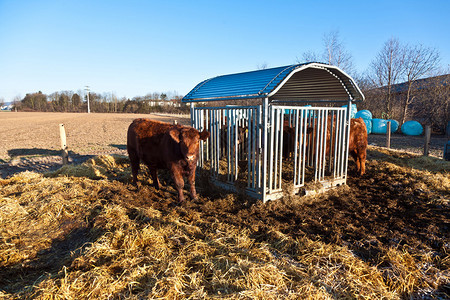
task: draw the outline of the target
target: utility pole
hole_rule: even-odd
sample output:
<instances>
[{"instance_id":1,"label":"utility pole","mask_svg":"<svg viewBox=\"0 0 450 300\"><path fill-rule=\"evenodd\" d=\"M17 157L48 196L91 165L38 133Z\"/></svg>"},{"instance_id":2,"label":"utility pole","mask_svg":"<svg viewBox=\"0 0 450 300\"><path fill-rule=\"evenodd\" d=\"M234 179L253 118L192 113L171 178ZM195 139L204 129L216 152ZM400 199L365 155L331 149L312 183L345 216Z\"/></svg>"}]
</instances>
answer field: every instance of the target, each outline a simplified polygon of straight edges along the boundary
<instances>
[{"instance_id":1,"label":"utility pole","mask_svg":"<svg viewBox=\"0 0 450 300\"><path fill-rule=\"evenodd\" d=\"M87 93L87 103L88 113L90 113L90 109L89 96L90 87L89 86L85 86L85 89Z\"/></svg>"}]
</instances>

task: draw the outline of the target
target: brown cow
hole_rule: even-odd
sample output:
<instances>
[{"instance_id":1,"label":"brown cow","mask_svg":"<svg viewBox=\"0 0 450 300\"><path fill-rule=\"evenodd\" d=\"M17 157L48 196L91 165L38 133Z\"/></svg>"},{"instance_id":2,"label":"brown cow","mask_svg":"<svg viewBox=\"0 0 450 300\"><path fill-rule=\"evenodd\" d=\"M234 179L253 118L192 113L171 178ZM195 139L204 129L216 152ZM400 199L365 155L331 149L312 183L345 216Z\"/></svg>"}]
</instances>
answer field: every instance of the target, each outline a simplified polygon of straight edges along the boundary
<instances>
[{"instance_id":1,"label":"brown cow","mask_svg":"<svg viewBox=\"0 0 450 300\"><path fill-rule=\"evenodd\" d=\"M366 151L368 144L368 139L366 126L362 118L351 119L350 128L349 153L355 161L358 174L362 176L365 172ZM285 121L283 132L284 136L283 143L283 157L288 157L293 150L295 131L292 127L288 126ZM326 155L328 156L330 152L330 148L334 145L336 137L333 134L333 139L330 144L331 134L332 120L331 116L328 116L327 128L327 132ZM313 146L311 153L315 152L314 148L316 144L316 131L310 125L307 129L306 147L308 147L309 142L312 142Z\"/></svg>"},{"instance_id":2,"label":"brown cow","mask_svg":"<svg viewBox=\"0 0 450 300\"><path fill-rule=\"evenodd\" d=\"M357 172L362 176L365 172L365 168L366 154L368 143L368 138L366 126L364 121L361 117L357 119L351 119L350 128L350 135L349 150L350 154L356 162Z\"/></svg>"},{"instance_id":3,"label":"brown cow","mask_svg":"<svg viewBox=\"0 0 450 300\"><path fill-rule=\"evenodd\" d=\"M195 173L199 150L199 140L206 140L209 136L209 131L204 131L200 132L192 127L177 125L146 119L135 119L129 127L127 138L127 149L131 163L133 183L137 184L137 176L140 166L140 160L147 165L151 174L154 186L159 190L159 181L157 175L157 169L169 169L175 184L175 187L178 193L178 202L184 201L183 189L184 185L183 176L187 176L190 187L190 192L193 199L197 198L195 186Z\"/></svg>"},{"instance_id":4,"label":"brown cow","mask_svg":"<svg viewBox=\"0 0 450 300\"><path fill-rule=\"evenodd\" d=\"M349 154L354 160L356 164L357 172L362 176L365 172L366 151L368 144L368 137L365 123L361 117L357 119L351 119L350 127L349 150ZM328 116L327 129L326 155L329 155L330 149L332 146L334 147L336 136L333 135L333 139L330 144L330 140L332 121L331 116Z\"/></svg>"}]
</instances>

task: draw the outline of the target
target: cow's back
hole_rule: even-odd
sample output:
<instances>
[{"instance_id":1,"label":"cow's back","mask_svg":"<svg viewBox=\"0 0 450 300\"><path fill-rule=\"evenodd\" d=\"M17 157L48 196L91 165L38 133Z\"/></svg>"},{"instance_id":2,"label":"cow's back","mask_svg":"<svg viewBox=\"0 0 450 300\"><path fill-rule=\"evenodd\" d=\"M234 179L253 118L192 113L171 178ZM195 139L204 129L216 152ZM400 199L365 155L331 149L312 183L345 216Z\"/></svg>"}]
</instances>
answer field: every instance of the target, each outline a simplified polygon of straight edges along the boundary
<instances>
[{"instance_id":1,"label":"cow's back","mask_svg":"<svg viewBox=\"0 0 450 300\"><path fill-rule=\"evenodd\" d=\"M128 130L127 139L127 149L129 154L134 153L141 160L150 165L161 168L165 168L165 154L172 149L162 149L168 147L165 136L168 131L175 126L168 123L141 118L133 121Z\"/></svg>"},{"instance_id":2,"label":"cow's back","mask_svg":"<svg viewBox=\"0 0 450 300\"><path fill-rule=\"evenodd\" d=\"M363 120L364 119L359 118L357 119L351 119L350 142L349 147L349 151L352 152L357 152L366 151L368 143L368 138L366 126Z\"/></svg>"},{"instance_id":3,"label":"cow's back","mask_svg":"<svg viewBox=\"0 0 450 300\"><path fill-rule=\"evenodd\" d=\"M350 153L354 159L356 163L358 173L362 176L365 172L366 153L368 145L368 138L367 131L365 123L361 117L357 119L351 119L350 139L349 150Z\"/></svg>"}]
</instances>

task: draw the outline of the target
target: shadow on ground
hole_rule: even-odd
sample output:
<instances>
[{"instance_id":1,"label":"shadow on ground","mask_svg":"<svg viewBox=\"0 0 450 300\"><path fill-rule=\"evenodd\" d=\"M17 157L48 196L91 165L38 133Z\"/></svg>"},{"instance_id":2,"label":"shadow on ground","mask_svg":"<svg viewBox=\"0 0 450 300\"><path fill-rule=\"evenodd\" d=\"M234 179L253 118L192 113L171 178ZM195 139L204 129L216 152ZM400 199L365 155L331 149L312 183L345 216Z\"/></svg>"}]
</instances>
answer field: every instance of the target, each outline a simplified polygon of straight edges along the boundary
<instances>
[{"instance_id":1,"label":"shadow on ground","mask_svg":"<svg viewBox=\"0 0 450 300\"><path fill-rule=\"evenodd\" d=\"M120 150L126 150L126 145L124 144L111 144L108 146L114 147Z\"/></svg>"},{"instance_id":2,"label":"shadow on ground","mask_svg":"<svg viewBox=\"0 0 450 300\"><path fill-rule=\"evenodd\" d=\"M37 148L33 148L29 149L25 148L19 148L17 149L12 149L7 151L8 155L12 158L20 156L60 156L62 152L60 151L62 150L56 150Z\"/></svg>"},{"instance_id":3,"label":"shadow on ground","mask_svg":"<svg viewBox=\"0 0 450 300\"><path fill-rule=\"evenodd\" d=\"M28 171L32 171L41 173L58 170L62 165L61 150L56 150L37 148L32 148L28 149L22 148L8 150L8 155L12 158L8 161L0 161L0 178L6 178L21 172ZM81 155L72 151L69 151L69 164L80 164L95 156L93 155Z\"/></svg>"}]
</instances>

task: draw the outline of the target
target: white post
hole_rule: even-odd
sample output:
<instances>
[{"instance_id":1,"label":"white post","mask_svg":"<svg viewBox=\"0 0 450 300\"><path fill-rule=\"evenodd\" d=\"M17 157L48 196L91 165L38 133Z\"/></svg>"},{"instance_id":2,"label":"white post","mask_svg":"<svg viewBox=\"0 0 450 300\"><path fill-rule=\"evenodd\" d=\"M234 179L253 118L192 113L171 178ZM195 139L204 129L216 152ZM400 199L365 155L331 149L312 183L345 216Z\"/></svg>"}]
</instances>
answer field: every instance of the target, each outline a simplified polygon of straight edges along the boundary
<instances>
[{"instance_id":1,"label":"white post","mask_svg":"<svg viewBox=\"0 0 450 300\"><path fill-rule=\"evenodd\" d=\"M59 124L60 130L60 137L62 152L62 159L63 165L66 165L68 162L68 149L66 139L66 135L65 131L64 124Z\"/></svg>"},{"instance_id":2,"label":"white post","mask_svg":"<svg viewBox=\"0 0 450 300\"><path fill-rule=\"evenodd\" d=\"M191 123L191 126L194 126L194 109L195 105L192 101L190 104Z\"/></svg>"},{"instance_id":3,"label":"white post","mask_svg":"<svg viewBox=\"0 0 450 300\"><path fill-rule=\"evenodd\" d=\"M347 125L346 138L346 147L344 160L345 164L344 163L345 168L344 169L345 182L346 184L347 178L348 169L349 149L350 138L351 118L351 113L352 103L352 99L348 99L347 112L347 119L346 121Z\"/></svg>"},{"instance_id":4,"label":"white post","mask_svg":"<svg viewBox=\"0 0 450 300\"><path fill-rule=\"evenodd\" d=\"M87 105L88 113L90 113L90 107L89 94L90 88L89 86L85 86L85 89L87 93Z\"/></svg>"},{"instance_id":5,"label":"white post","mask_svg":"<svg viewBox=\"0 0 450 300\"><path fill-rule=\"evenodd\" d=\"M268 113L269 105L268 98L264 98L263 101L263 118L262 122L263 128L263 137L262 141L263 145L263 158L262 179L262 189L261 189L263 204L267 201L266 197L267 183L267 162L268 156L267 158L268 132Z\"/></svg>"}]
</instances>

